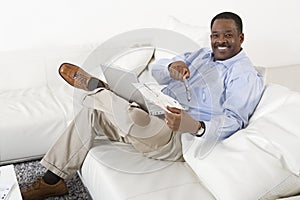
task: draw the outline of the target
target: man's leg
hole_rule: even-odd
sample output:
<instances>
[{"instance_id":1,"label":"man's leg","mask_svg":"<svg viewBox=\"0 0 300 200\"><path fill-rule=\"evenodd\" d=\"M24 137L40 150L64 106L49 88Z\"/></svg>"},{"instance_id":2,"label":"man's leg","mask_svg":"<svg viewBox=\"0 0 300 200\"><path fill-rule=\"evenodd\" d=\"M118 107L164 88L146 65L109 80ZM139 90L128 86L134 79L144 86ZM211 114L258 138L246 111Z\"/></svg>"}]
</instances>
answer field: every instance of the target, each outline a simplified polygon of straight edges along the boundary
<instances>
[{"instance_id":1,"label":"man's leg","mask_svg":"<svg viewBox=\"0 0 300 200\"><path fill-rule=\"evenodd\" d=\"M140 108L134 103L129 103L109 90L105 90L95 95L89 95L85 98L83 103L85 106L100 110L104 113L108 123L101 124L101 127L109 130L113 127L114 130L118 130L118 134L123 140L121 141L127 141L132 144L134 148L142 153L147 157L156 159L174 161L183 161L181 145L181 133L175 132L168 127L163 118L160 118L149 114ZM108 131L104 131L107 136ZM105 99L101 96L105 96Z\"/></svg>"},{"instance_id":2,"label":"man's leg","mask_svg":"<svg viewBox=\"0 0 300 200\"><path fill-rule=\"evenodd\" d=\"M88 108L84 108L76 117L75 119L68 127L65 131L58 139L46 154L40 163L45 166L49 170L45 173L44 177L35 182L33 185L26 189L22 189L22 195L24 200L37 199L43 199L50 196L54 196L63 195L67 193L67 188L66 184L63 179L72 176L78 170L82 163L85 157L93 142L95 135L95 130L93 125L95 122L94 116L96 111Z\"/></svg>"},{"instance_id":3,"label":"man's leg","mask_svg":"<svg viewBox=\"0 0 300 200\"><path fill-rule=\"evenodd\" d=\"M41 163L51 170L46 175L52 177L54 181L53 185L48 184L42 179L27 190L22 190L23 200L34 199L41 199L50 196L60 195L67 191L65 184L61 178L65 178L72 175L78 170L91 146L96 133L100 133L99 128L103 128L104 132L110 139L128 142L132 142L136 149L146 154L146 156L158 159L177 160L181 160L181 143L177 147L178 139L178 134L175 134L164 125L162 129L153 135L153 130L158 126L154 123L150 126L145 127L134 120L136 112L142 113L144 122L157 122L157 118L153 116L148 116L148 114L141 110L132 109L128 102L108 90L104 90L95 94L88 95L84 102L85 107L78 115L65 132L52 147L45 156ZM133 132L136 127L144 129L142 131L138 131L138 135ZM158 119L160 126L164 124L164 120ZM74 70L77 75L82 69ZM171 150L171 154L166 153ZM85 80L91 80L89 77ZM131 115L133 110L134 115Z\"/></svg>"},{"instance_id":4,"label":"man's leg","mask_svg":"<svg viewBox=\"0 0 300 200\"><path fill-rule=\"evenodd\" d=\"M134 103L128 103L127 101L108 90L104 90L99 93L94 95L89 95L84 99L83 104L87 107L91 107L100 110L105 115L100 122L105 134L107 137L111 129L118 131L118 135L121 136L122 141L126 141L132 144L135 149L142 153L147 157L155 159L174 161L183 161L181 146L181 133L172 131L167 125L164 120L156 116L150 115L139 107Z\"/></svg>"},{"instance_id":5,"label":"man's leg","mask_svg":"<svg viewBox=\"0 0 300 200\"><path fill-rule=\"evenodd\" d=\"M51 196L61 195L67 193L67 188L65 183L63 180L77 171L81 165L85 157L93 142L96 133L99 133L99 124L101 124L99 118L104 114L91 108L84 108L82 110L44 157L41 163L49 170L45 173L44 177L39 180L30 187L26 189L22 189L22 195L24 200L29 199L42 199ZM106 83L92 76L77 66L67 63L65 63L60 66L59 71L60 76L74 87L90 91L99 88L104 88L108 89L109 87ZM120 138L117 131L107 131L108 137L113 140ZM101 123L105 122L105 120ZM113 128L109 129L113 130Z\"/></svg>"},{"instance_id":6,"label":"man's leg","mask_svg":"<svg viewBox=\"0 0 300 200\"><path fill-rule=\"evenodd\" d=\"M48 170L42 179L41 179L27 189L22 189L22 195L24 200L33 199L42 199L51 196L55 196L65 194L67 191L66 185L63 180L73 175L81 166L87 154L93 143L94 137L103 133L111 140L127 142L129 141L119 135L126 135L117 127L112 109L112 107L118 105L120 109L119 113L126 113L129 103L123 99L117 96L110 91L101 89L103 91L95 91L94 94L89 94L85 99L83 103L85 107L79 113L63 134L58 139L56 142L45 155L41 162ZM95 106L98 110L94 109Z\"/></svg>"},{"instance_id":7,"label":"man's leg","mask_svg":"<svg viewBox=\"0 0 300 200\"><path fill-rule=\"evenodd\" d=\"M65 131L54 144L42 159L41 164L58 176L64 179L68 178L76 173L81 166L88 152L92 146L95 136L105 134L110 140L119 141L123 141L120 135L125 135L117 126L113 119L114 119L112 109L113 103L120 106L119 114L126 111L120 108L128 107L129 103L120 97L113 99L112 96L116 96L111 91L107 90L103 90L101 91L97 91L93 94L89 95L85 98L93 97L94 101L90 102L84 101L83 104L84 104L83 108Z\"/></svg>"},{"instance_id":8,"label":"man's leg","mask_svg":"<svg viewBox=\"0 0 300 200\"><path fill-rule=\"evenodd\" d=\"M134 119L134 123L131 127L126 137L130 142L136 150L140 151L145 156L151 158L160 160L177 161L183 161L182 147L181 142L181 133L175 132L170 129L165 122L164 119L159 118L156 116L152 116L148 115L145 111L139 108L132 108L128 110L130 118Z\"/></svg>"},{"instance_id":9,"label":"man's leg","mask_svg":"<svg viewBox=\"0 0 300 200\"><path fill-rule=\"evenodd\" d=\"M79 113L76 117L71 123L65 131L58 139L42 159L41 164L54 173L60 177L65 179L75 174L81 165L87 153L91 147L94 139L96 135L94 127L94 123L99 123L95 121L95 110L88 108L84 107Z\"/></svg>"}]
</instances>

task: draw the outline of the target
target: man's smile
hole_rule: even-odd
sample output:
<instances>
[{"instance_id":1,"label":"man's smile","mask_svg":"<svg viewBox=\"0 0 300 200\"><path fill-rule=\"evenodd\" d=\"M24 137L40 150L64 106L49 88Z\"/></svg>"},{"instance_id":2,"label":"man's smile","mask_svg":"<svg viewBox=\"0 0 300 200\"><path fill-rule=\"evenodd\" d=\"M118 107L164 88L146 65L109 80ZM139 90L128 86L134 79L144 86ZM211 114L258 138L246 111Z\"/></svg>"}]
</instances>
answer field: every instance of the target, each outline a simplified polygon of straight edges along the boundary
<instances>
[{"instance_id":1,"label":"man's smile","mask_svg":"<svg viewBox=\"0 0 300 200\"><path fill-rule=\"evenodd\" d=\"M228 45L215 45L215 50L220 53L225 53L227 51L229 51L227 50L231 47Z\"/></svg>"},{"instance_id":2,"label":"man's smile","mask_svg":"<svg viewBox=\"0 0 300 200\"><path fill-rule=\"evenodd\" d=\"M227 48L228 47L220 46L218 47L217 48L220 53L222 53L226 52Z\"/></svg>"}]
</instances>

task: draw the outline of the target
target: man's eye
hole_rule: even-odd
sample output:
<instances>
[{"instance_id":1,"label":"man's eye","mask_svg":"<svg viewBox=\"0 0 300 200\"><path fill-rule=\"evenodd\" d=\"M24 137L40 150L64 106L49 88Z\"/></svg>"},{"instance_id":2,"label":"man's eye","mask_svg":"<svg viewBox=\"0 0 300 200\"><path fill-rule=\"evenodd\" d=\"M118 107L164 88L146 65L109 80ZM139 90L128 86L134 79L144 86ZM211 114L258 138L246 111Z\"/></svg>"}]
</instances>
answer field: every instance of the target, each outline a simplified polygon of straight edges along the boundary
<instances>
[{"instance_id":1,"label":"man's eye","mask_svg":"<svg viewBox=\"0 0 300 200\"><path fill-rule=\"evenodd\" d=\"M216 39L217 37L218 39L218 35L216 34L212 34L212 38Z\"/></svg>"},{"instance_id":2,"label":"man's eye","mask_svg":"<svg viewBox=\"0 0 300 200\"><path fill-rule=\"evenodd\" d=\"M232 38L233 35L229 33L228 33L224 35L226 36L224 37L228 38Z\"/></svg>"}]
</instances>

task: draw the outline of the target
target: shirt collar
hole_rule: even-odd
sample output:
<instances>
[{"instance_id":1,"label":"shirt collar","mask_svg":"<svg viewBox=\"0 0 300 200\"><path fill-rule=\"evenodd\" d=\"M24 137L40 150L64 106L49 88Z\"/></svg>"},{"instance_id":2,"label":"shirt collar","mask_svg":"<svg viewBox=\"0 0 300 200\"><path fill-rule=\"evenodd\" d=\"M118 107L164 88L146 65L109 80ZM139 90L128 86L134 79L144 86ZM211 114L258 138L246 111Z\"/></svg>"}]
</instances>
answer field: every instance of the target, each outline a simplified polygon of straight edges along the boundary
<instances>
[{"instance_id":1,"label":"shirt collar","mask_svg":"<svg viewBox=\"0 0 300 200\"><path fill-rule=\"evenodd\" d=\"M223 64L226 68L230 67L235 61L239 60L244 57L246 56L246 55L243 49L241 49L241 51L236 55L228 59L221 61L215 61L215 63L219 63ZM208 59L208 58L212 60L214 56L212 50L209 50L203 57L203 59Z\"/></svg>"}]
</instances>

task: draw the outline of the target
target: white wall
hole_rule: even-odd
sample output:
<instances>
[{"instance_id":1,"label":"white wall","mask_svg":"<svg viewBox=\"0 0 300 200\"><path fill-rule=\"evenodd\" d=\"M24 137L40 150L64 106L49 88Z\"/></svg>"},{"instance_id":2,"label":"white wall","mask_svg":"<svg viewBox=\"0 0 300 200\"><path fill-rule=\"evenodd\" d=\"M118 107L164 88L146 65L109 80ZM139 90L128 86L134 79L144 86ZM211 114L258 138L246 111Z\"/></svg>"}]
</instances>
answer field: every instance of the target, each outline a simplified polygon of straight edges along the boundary
<instances>
[{"instance_id":1,"label":"white wall","mask_svg":"<svg viewBox=\"0 0 300 200\"><path fill-rule=\"evenodd\" d=\"M232 11L238 13L242 18L244 22L245 41L244 48L252 60L255 65L272 66L300 63L300 25L299 21L300 17L298 10L300 6L300 1L296 0L275 1L273 0L251 0L247 1L237 0L217 0L211 1L189 0L102 0L10 0L0 0L0 51L4 51L14 49L33 48L47 45L51 46L69 44L76 44L100 42L122 32L138 28L155 27L161 28L165 26L168 15L174 16L183 22L195 25L209 27L210 20L216 14L222 11Z\"/></svg>"}]
</instances>

